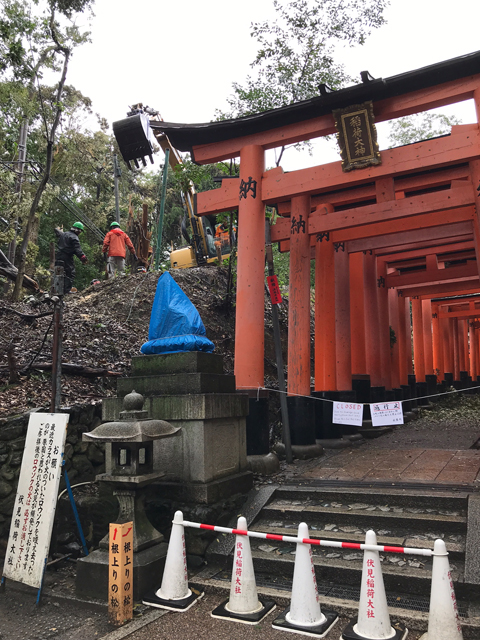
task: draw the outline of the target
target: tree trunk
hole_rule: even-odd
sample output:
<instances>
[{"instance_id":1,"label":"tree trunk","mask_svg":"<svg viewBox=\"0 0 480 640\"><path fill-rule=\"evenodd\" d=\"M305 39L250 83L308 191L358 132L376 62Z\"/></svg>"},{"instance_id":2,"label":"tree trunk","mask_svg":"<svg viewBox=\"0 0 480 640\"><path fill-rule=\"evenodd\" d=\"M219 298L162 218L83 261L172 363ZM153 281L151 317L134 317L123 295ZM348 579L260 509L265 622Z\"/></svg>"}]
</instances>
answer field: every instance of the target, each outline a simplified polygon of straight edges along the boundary
<instances>
[{"instance_id":1,"label":"tree trunk","mask_svg":"<svg viewBox=\"0 0 480 640\"><path fill-rule=\"evenodd\" d=\"M51 173L53 158L53 147L55 140L56 131L60 122L61 116L63 109L61 100L67 72L70 50L58 45L57 50L64 54L64 60L61 78L58 85L56 97L56 103L57 107L54 120L48 133L47 146L46 164L43 176L35 194L29 213L23 236L18 267L18 272L12 297L14 301L19 301L21 296L23 281L25 275L27 251L32 231L35 225L35 218L41 198L47 186Z\"/></svg>"}]
</instances>

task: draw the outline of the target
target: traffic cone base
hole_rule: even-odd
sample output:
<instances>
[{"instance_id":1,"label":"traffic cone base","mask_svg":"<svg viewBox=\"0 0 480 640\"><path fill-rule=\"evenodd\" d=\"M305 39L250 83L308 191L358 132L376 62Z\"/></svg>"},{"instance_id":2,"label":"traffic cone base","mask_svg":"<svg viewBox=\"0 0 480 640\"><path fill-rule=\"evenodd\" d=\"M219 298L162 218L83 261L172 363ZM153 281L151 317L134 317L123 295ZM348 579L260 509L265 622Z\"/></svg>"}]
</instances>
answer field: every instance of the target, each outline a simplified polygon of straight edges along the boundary
<instances>
[{"instance_id":1,"label":"traffic cone base","mask_svg":"<svg viewBox=\"0 0 480 640\"><path fill-rule=\"evenodd\" d=\"M290 606L281 614L276 618L272 624L272 627L281 630L317 638L323 638L337 622L338 618L338 614L335 612L322 610L324 621L317 625L313 626L305 626L288 622L287 615L290 610Z\"/></svg>"},{"instance_id":2,"label":"traffic cone base","mask_svg":"<svg viewBox=\"0 0 480 640\"><path fill-rule=\"evenodd\" d=\"M256 611L245 613L240 613L229 610L228 604L229 600L225 601L211 612L211 616L215 618L223 619L246 624L257 624L267 616L276 606L273 601L265 601L259 599L258 601L259 605Z\"/></svg>"},{"instance_id":3,"label":"traffic cone base","mask_svg":"<svg viewBox=\"0 0 480 640\"><path fill-rule=\"evenodd\" d=\"M366 638L364 635L360 635L355 632L355 627L357 623L357 619L352 619L345 629L342 635L342 640L366 640ZM405 626L400 623L398 623L392 626L392 631L393 635L389 636L387 640L406 640L408 635L408 630ZM367 640L385 640L385 638L381 639L375 638L368 638Z\"/></svg>"},{"instance_id":4,"label":"traffic cone base","mask_svg":"<svg viewBox=\"0 0 480 640\"><path fill-rule=\"evenodd\" d=\"M142 599L142 603L149 606L175 611L182 612L187 611L196 602L204 596L204 592L200 592L193 589L188 589L188 594L185 598L169 599L161 598L157 596L158 590L154 590L150 592Z\"/></svg>"}]
</instances>

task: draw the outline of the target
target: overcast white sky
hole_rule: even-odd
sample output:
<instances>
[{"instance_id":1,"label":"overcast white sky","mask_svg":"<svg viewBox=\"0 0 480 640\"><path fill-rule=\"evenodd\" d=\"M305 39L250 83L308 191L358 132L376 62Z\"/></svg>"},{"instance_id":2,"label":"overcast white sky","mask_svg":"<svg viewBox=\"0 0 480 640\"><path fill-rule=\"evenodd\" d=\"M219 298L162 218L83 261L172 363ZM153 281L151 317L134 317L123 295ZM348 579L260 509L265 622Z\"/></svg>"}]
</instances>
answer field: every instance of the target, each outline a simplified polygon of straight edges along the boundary
<instances>
[{"instance_id":1,"label":"overcast white sky","mask_svg":"<svg viewBox=\"0 0 480 640\"><path fill-rule=\"evenodd\" d=\"M76 50L70 64L68 81L93 100L93 109L111 122L125 117L128 105L141 101L159 110L165 121L189 123L207 122L213 120L215 108L226 109L226 99L231 93L232 82L243 83L257 49L256 41L250 37L250 23L273 17L273 0L245 0L235 3L218 0L187 0L166 3L155 0L143 0L139 3L123 0L97 0L92 27L92 43ZM346 64L348 72L359 79L360 71L367 70L375 77L388 77L472 52L480 50L480 2L476 0L458 0L447 3L440 0L392 0L386 13L387 25L373 33L363 47L338 51L338 59ZM287 170L339 159L336 151L322 148L313 157L291 150L283 157L282 166ZM443 108L442 113L455 113L464 123L477 121L472 102L453 108ZM385 128L379 125L380 148L386 145Z\"/></svg>"}]
</instances>

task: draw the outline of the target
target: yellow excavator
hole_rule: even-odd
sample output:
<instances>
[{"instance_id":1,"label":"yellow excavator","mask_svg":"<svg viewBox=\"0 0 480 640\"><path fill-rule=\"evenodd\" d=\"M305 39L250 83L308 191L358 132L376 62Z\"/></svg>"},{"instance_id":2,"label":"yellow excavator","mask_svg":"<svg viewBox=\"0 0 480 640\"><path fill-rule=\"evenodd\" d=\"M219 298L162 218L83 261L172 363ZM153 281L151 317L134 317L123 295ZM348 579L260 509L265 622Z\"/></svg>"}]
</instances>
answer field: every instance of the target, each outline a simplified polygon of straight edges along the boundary
<instances>
[{"instance_id":1,"label":"yellow excavator","mask_svg":"<svg viewBox=\"0 0 480 640\"><path fill-rule=\"evenodd\" d=\"M229 258L231 251L231 247L229 235L221 226L216 224L215 216L207 216L199 217L195 215L195 188L191 181L188 190L182 194L184 209L184 215L181 226L182 234L188 245L171 251L170 256L171 268L175 269L188 268L202 265ZM154 141L158 142L164 151L169 150L169 165L173 168L182 164L182 159L177 150L173 148L167 136L149 125L151 120L161 121L162 119L158 112L139 103L131 107L125 119L113 123L113 131L123 158L127 165L131 169L131 161L138 169L140 160L145 167L147 156L153 165Z\"/></svg>"}]
</instances>

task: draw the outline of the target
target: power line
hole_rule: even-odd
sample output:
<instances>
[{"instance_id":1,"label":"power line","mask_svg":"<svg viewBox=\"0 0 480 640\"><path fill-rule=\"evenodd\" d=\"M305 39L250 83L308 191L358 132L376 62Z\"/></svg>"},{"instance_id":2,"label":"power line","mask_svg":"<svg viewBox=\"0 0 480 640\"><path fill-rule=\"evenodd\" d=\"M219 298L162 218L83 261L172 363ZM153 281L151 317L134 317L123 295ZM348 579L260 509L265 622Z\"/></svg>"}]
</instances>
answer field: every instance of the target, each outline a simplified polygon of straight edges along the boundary
<instances>
[{"instance_id":1,"label":"power line","mask_svg":"<svg viewBox=\"0 0 480 640\"><path fill-rule=\"evenodd\" d=\"M48 182L59 190L58 194L54 194L56 198L76 220L80 220L99 241L103 243L104 234L78 206L70 197L66 192L62 190L54 179L50 178ZM39 180L43 172L43 168L39 162L28 161L23 164L26 165L26 170L35 181ZM20 176L20 172L16 168L17 162L3 161L0 160L0 165L15 174Z\"/></svg>"}]
</instances>

